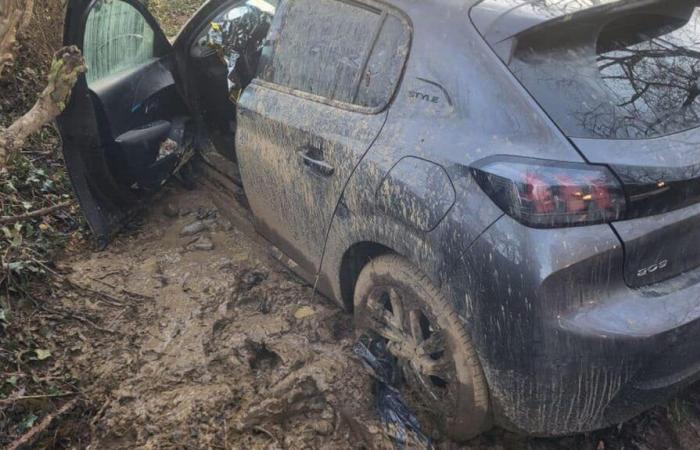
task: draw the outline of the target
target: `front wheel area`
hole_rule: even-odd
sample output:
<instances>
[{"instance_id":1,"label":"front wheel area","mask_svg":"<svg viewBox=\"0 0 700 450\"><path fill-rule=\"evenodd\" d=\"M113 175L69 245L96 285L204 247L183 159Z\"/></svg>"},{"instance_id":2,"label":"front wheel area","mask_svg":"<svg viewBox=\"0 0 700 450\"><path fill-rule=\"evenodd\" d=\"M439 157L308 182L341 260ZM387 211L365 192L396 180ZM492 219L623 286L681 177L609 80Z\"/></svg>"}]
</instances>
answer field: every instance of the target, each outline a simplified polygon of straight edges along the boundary
<instances>
[{"instance_id":1,"label":"front wheel area","mask_svg":"<svg viewBox=\"0 0 700 450\"><path fill-rule=\"evenodd\" d=\"M354 300L355 325L358 335L366 335L383 341L400 373L398 386L408 404L416 414L427 432L458 441L465 441L486 430L490 424L490 409L488 389L476 352L459 318L445 298L426 276L404 259L393 254L376 258L363 269L356 284Z\"/></svg>"}]
</instances>

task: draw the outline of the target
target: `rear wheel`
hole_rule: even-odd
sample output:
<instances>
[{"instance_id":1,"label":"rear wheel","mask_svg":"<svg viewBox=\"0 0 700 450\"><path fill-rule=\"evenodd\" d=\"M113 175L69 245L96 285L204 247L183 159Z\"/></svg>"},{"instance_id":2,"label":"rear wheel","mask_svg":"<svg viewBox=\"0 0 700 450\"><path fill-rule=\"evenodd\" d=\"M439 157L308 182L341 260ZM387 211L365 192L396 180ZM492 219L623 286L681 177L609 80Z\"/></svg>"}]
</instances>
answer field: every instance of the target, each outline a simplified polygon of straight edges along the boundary
<instances>
[{"instance_id":1,"label":"rear wheel","mask_svg":"<svg viewBox=\"0 0 700 450\"><path fill-rule=\"evenodd\" d=\"M355 322L358 334L384 340L400 371L399 387L406 401L429 433L460 441L470 439L488 428L490 419L490 408L487 385L474 348L458 316L442 294L423 273L399 256L387 255L375 259L363 269L356 284L354 300Z\"/></svg>"}]
</instances>

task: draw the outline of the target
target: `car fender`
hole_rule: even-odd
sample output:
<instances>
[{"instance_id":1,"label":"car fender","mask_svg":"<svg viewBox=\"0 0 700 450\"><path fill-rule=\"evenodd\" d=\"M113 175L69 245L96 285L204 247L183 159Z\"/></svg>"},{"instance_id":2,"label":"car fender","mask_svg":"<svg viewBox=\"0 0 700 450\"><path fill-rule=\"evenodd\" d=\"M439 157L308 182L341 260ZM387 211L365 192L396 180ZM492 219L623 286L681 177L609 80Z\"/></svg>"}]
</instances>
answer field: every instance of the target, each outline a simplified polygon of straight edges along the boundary
<instances>
[{"instance_id":1,"label":"car fender","mask_svg":"<svg viewBox=\"0 0 700 450\"><path fill-rule=\"evenodd\" d=\"M375 200L378 210L384 215L389 216L406 226L425 232L435 229L447 214L454 204L456 195L454 187L447 173L443 167L425 159L411 156L407 156L398 161L388 172L380 184L375 195Z\"/></svg>"},{"instance_id":2,"label":"car fender","mask_svg":"<svg viewBox=\"0 0 700 450\"><path fill-rule=\"evenodd\" d=\"M447 269L460 262L470 246L482 232L503 214L476 185L467 168L457 165L446 168L429 160L408 156L389 162L378 152L370 152L358 167L345 189L331 223L319 275L319 285L322 291L340 303L348 307L348 295L342 289L343 263L351 251L361 245L384 249L404 256L423 272L455 302L457 311L464 310L461 294L453 294L446 274L453 272Z\"/></svg>"}]
</instances>

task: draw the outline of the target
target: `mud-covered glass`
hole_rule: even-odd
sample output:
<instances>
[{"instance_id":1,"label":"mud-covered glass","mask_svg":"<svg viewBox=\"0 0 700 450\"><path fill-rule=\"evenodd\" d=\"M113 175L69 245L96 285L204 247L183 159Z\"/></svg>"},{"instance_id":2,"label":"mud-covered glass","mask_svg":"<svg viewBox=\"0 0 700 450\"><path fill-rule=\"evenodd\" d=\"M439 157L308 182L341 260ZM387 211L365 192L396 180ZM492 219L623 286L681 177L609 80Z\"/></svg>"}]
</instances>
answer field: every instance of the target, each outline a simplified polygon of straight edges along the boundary
<instances>
[{"instance_id":1,"label":"mud-covered glass","mask_svg":"<svg viewBox=\"0 0 700 450\"><path fill-rule=\"evenodd\" d=\"M334 0L297 0L290 3L284 19L284 26L274 45L274 56L269 67L262 73L262 78L277 84L337 101L352 103L355 96L355 89L374 38L382 17L380 11L364 8L358 5Z\"/></svg>"},{"instance_id":2,"label":"mud-covered glass","mask_svg":"<svg viewBox=\"0 0 700 450\"><path fill-rule=\"evenodd\" d=\"M287 4L282 16L280 30L273 30L264 53L268 55L262 63L260 79L335 101L373 108L384 107L392 97L401 76L410 45L410 30L407 23L381 9L349 1L327 0L296 0Z\"/></svg>"},{"instance_id":3,"label":"mud-covered glass","mask_svg":"<svg viewBox=\"0 0 700 450\"><path fill-rule=\"evenodd\" d=\"M411 35L408 25L398 17L393 15L387 15L385 21L374 45L369 59L361 77L356 96L353 103L360 105L374 108L386 105L393 95L399 82L410 47Z\"/></svg>"},{"instance_id":4,"label":"mud-covered glass","mask_svg":"<svg viewBox=\"0 0 700 450\"><path fill-rule=\"evenodd\" d=\"M84 43L84 55L88 66L87 81L91 84L115 74L138 66L148 61L154 57L154 50L155 34L153 29L139 11L131 5L123 1L117 0L98 0L89 13L86 25Z\"/></svg>"}]
</instances>

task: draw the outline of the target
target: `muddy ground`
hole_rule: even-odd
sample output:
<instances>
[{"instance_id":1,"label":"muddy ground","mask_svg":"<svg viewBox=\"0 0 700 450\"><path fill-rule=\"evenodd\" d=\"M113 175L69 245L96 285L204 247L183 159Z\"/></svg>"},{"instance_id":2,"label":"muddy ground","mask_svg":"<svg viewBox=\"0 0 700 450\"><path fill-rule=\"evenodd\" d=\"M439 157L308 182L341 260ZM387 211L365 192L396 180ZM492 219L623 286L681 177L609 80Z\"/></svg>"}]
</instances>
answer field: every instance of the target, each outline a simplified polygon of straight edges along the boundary
<instances>
[{"instance_id":1,"label":"muddy ground","mask_svg":"<svg viewBox=\"0 0 700 450\"><path fill-rule=\"evenodd\" d=\"M79 448L296 449L395 448L390 436L378 417L373 391L374 381L353 351L354 339L350 317L297 278L275 259L276 251L252 234L245 215L224 215L213 203L206 187L190 191L172 185L135 224L104 251L78 251L56 265L57 290L41 301L42 311L57 314L49 363L55 371L70 370L77 381L75 394L81 407L57 421L60 425L37 445L44 448ZM496 429L461 449L655 449L700 447L700 394L696 388L668 406L655 409L628 424L594 434L560 439L527 439ZM438 441L439 448L458 448ZM55 408L69 399L56 398ZM26 402L14 405L18 408L28 407Z\"/></svg>"}]
</instances>

